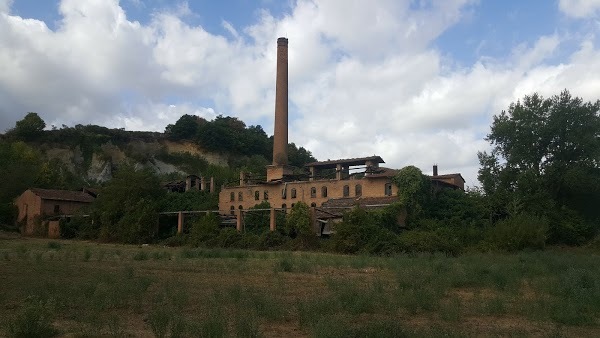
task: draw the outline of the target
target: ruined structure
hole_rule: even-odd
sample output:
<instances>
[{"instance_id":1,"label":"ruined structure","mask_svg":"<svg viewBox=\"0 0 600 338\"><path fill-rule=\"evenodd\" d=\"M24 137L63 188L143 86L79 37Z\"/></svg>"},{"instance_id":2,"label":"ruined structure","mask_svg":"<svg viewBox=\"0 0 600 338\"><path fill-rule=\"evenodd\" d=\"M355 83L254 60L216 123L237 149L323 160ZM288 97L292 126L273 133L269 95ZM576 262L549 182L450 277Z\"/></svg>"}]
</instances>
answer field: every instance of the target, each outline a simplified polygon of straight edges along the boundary
<instances>
[{"instance_id":1,"label":"ruined structure","mask_svg":"<svg viewBox=\"0 0 600 338\"><path fill-rule=\"evenodd\" d=\"M94 201L96 195L94 191L84 189L79 191L56 190L32 188L25 191L14 201L18 209L18 213L17 222L22 225L21 232L25 235L32 235L47 236L51 238L58 238L60 234L57 218L72 215L82 208L90 204Z\"/></svg>"},{"instance_id":2,"label":"ruined structure","mask_svg":"<svg viewBox=\"0 0 600 338\"><path fill-rule=\"evenodd\" d=\"M287 149L288 138L288 39L280 37L277 41L277 63L273 163L267 166L266 181L252 183L244 172L240 174L239 185L222 188L219 197L219 209L222 214L238 215L238 230L240 230L240 222L242 210L246 210L266 200L274 208L285 210L302 201L312 207L313 222L319 235L325 227L316 223L327 223L329 219L341 217L341 212L328 212L324 208L347 208L357 204L366 207L386 205L395 202L397 194L397 186L392 183L392 178L398 171L380 166L385 161L378 156L323 161L310 163L305 166L306 176L295 175L293 168L288 165ZM432 180L443 186L448 186L458 189L464 189L464 181L460 174L438 175L435 165ZM271 230L274 230L274 213L271 209Z\"/></svg>"}]
</instances>

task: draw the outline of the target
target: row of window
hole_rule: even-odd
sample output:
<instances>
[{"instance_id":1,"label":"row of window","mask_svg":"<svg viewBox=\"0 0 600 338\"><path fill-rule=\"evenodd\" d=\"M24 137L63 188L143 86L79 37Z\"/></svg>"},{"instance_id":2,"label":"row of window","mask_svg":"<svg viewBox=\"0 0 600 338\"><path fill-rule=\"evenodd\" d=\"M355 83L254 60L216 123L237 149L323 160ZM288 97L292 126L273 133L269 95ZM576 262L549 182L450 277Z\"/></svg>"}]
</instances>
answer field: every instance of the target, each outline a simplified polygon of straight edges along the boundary
<instances>
[{"instance_id":1,"label":"row of window","mask_svg":"<svg viewBox=\"0 0 600 338\"><path fill-rule=\"evenodd\" d=\"M392 187L391 183L386 183L384 193L387 197L392 195ZM357 197L362 195L362 186L358 183L354 188L354 192ZM350 185L344 185L343 190L343 197L350 197ZM317 187L311 187L310 192L310 198L317 198ZM325 199L328 195L327 187L323 186L321 189L321 197ZM291 188L290 198L293 199L297 198L297 191L295 188ZM255 190L254 194L254 198L256 201L260 200L260 192ZM238 194L238 201L243 201L243 192L239 191ZM269 198L267 189L263 193L263 199L268 200ZM231 191L230 196L230 200L231 202L235 201L235 193ZM287 198L286 190L284 188L282 191L282 198L285 199Z\"/></svg>"}]
</instances>

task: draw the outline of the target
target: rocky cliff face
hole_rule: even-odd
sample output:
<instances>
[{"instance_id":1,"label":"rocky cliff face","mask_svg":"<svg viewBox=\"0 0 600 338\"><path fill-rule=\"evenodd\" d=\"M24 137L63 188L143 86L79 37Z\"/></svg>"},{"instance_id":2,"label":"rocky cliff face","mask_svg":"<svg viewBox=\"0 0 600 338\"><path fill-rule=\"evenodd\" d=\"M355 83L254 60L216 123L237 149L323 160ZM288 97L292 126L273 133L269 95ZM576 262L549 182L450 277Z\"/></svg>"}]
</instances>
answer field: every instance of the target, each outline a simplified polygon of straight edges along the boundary
<instances>
[{"instance_id":1,"label":"rocky cliff face","mask_svg":"<svg viewBox=\"0 0 600 338\"><path fill-rule=\"evenodd\" d=\"M209 164L220 166L228 166L228 156L224 154L213 153L206 151L192 142L175 142L167 140L158 140L156 141L132 141L120 146L114 145L110 142L103 144L97 149L90 153L84 153L78 145L74 148L65 146L55 145L44 150L45 156L51 160L58 160L64 164L67 169L82 176L89 181L105 182L111 179L114 170L124 163L129 163L141 168L150 168L158 174L169 174L173 173L186 174L198 174L200 173L187 172L185 160L181 160L169 164L169 160L176 156L185 158L202 159Z\"/></svg>"}]
</instances>

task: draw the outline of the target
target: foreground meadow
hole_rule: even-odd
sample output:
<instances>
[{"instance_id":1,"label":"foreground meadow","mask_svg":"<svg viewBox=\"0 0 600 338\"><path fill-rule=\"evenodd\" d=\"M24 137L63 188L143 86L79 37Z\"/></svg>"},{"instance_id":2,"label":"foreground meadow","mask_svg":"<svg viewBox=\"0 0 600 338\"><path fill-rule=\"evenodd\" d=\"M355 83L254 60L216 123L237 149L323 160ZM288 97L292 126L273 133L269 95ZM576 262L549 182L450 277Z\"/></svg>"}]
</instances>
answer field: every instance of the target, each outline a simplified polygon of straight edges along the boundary
<instances>
[{"instance_id":1,"label":"foreground meadow","mask_svg":"<svg viewBox=\"0 0 600 338\"><path fill-rule=\"evenodd\" d=\"M456 257L437 255L403 255L392 257L347 256L315 253L268 252L116 245L0 236L0 336L63 336L252 337L324 337L539 336L600 336L600 266L597 254L588 252L552 251L511 254L473 254Z\"/></svg>"}]
</instances>

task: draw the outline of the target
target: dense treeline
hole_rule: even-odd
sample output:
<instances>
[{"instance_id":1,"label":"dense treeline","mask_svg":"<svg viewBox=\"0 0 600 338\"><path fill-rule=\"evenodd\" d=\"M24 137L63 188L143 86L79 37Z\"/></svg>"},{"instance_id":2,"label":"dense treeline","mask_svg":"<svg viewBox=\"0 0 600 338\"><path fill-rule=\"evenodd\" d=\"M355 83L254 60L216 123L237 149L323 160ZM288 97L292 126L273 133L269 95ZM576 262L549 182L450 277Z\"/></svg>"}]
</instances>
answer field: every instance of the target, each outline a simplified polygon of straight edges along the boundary
<instances>
[{"instance_id":1,"label":"dense treeline","mask_svg":"<svg viewBox=\"0 0 600 338\"><path fill-rule=\"evenodd\" d=\"M218 152L226 152L238 155L262 157L267 163L272 161L273 137L268 137L260 125L252 125L247 127L243 121L233 117L225 117L221 115L217 116L214 120L210 121L198 116L184 115L174 124L168 125L165 130L165 134L169 139L177 141L186 140L195 142L209 151ZM289 164L297 167L301 167L305 164L316 160L309 151L302 147L298 147L293 143L288 146Z\"/></svg>"}]
</instances>

